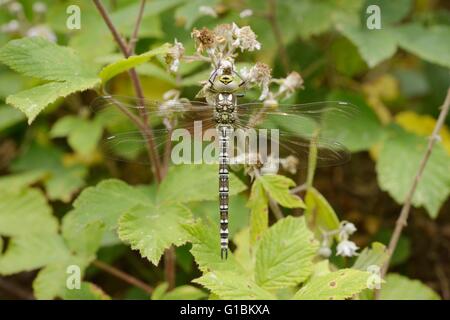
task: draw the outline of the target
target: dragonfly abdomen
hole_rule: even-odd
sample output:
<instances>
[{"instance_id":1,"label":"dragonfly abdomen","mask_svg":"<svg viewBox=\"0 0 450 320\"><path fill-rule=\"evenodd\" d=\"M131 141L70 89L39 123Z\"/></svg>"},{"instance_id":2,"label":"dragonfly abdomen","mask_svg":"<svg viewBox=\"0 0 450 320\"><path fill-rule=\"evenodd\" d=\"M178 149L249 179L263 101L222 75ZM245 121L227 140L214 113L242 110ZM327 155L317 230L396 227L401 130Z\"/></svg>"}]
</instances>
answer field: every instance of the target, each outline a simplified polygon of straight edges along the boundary
<instances>
[{"instance_id":1,"label":"dragonfly abdomen","mask_svg":"<svg viewBox=\"0 0 450 320\"><path fill-rule=\"evenodd\" d=\"M228 238L229 234L228 229L229 189L229 173L228 169L229 159L228 151L229 147L230 131L231 128L227 126L218 126L219 134L219 200L220 222L220 234L221 258L226 260L228 252Z\"/></svg>"}]
</instances>

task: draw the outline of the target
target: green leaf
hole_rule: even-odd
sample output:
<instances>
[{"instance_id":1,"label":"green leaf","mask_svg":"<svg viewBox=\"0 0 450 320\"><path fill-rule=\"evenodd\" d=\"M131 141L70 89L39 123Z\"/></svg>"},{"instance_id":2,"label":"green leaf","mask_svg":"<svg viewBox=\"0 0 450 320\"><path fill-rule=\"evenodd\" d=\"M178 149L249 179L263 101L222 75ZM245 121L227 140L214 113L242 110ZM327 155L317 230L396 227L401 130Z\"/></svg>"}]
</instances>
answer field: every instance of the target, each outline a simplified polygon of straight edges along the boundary
<instances>
[{"instance_id":1,"label":"green leaf","mask_svg":"<svg viewBox=\"0 0 450 320\"><path fill-rule=\"evenodd\" d=\"M23 172L24 176L28 171L45 171L47 175L44 183L49 200L60 200L68 203L72 198L73 194L81 188L84 184L84 178L87 173L87 168L81 164L71 165L64 164L63 160L64 154L54 146L32 143L14 162L12 168L14 172Z\"/></svg>"},{"instance_id":2,"label":"green leaf","mask_svg":"<svg viewBox=\"0 0 450 320\"><path fill-rule=\"evenodd\" d=\"M100 83L100 79L96 75L92 67L84 62L72 49L60 46L43 38L37 37L27 37L11 41L0 49L0 61L7 65L12 69L22 74L49 81L54 81L8 96L6 102L21 110L27 117L30 124L37 116L47 105L54 102L61 97L65 97L70 94L77 91L83 91L95 87Z\"/></svg>"},{"instance_id":3,"label":"green leaf","mask_svg":"<svg viewBox=\"0 0 450 320\"><path fill-rule=\"evenodd\" d=\"M376 167L379 184L382 190L386 191L399 203L403 203L412 185L428 143L427 139L405 131L398 127L392 126L389 131L389 135L382 145ZM447 172L450 172L450 158L443 148L441 144L437 143L434 147L412 200L413 205L417 207L424 206L432 218L437 217L440 207L450 194L450 177Z\"/></svg>"},{"instance_id":4,"label":"green leaf","mask_svg":"<svg viewBox=\"0 0 450 320\"><path fill-rule=\"evenodd\" d=\"M233 241L236 246L236 248L233 254L236 259L243 268L250 274L254 274L254 265L253 260L252 249L250 245L250 232L249 228L245 228L238 233L233 237Z\"/></svg>"},{"instance_id":5,"label":"green leaf","mask_svg":"<svg viewBox=\"0 0 450 320\"><path fill-rule=\"evenodd\" d=\"M4 191L15 192L22 190L33 184L38 182L48 175L48 172L45 170L31 170L26 172L8 175L0 178L0 190Z\"/></svg>"},{"instance_id":6,"label":"green leaf","mask_svg":"<svg viewBox=\"0 0 450 320\"><path fill-rule=\"evenodd\" d=\"M92 283L83 281L81 284L80 289L66 289L62 297L66 300L111 300L111 297L106 294L103 290L96 285Z\"/></svg>"},{"instance_id":7,"label":"green leaf","mask_svg":"<svg viewBox=\"0 0 450 320\"><path fill-rule=\"evenodd\" d=\"M140 205L144 206L151 205L150 195L144 193L141 189L130 186L123 181L112 179L101 181L96 187L89 187L83 190L83 191L74 202L74 210L78 223L82 225L86 225L100 220L105 226L105 230L114 230L117 226L117 222L120 216L134 207Z\"/></svg>"},{"instance_id":8,"label":"green leaf","mask_svg":"<svg viewBox=\"0 0 450 320\"><path fill-rule=\"evenodd\" d=\"M362 23L365 24L368 17L369 16L366 12L367 7L370 5L376 5L380 7L381 15L380 13L381 23L381 28L385 28L389 25L393 24L400 21L408 15L411 10L413 6L413 0L398 0L394 1L388 0L366 0L362 8Z\"/></svg>"},{"instance_id":9,"label":"green leaf","mask_svg":"<svg viewBox=\"0 0 450 320\"><path fill-rule=\"evenodd\" d=\"M269 221L268 212L268 204L269 200L260 179L256 179L252 186L250 197L248 202L248 206L251 210L250 217L250 241L253 245L261 237L263 233L267 230Z\"/></svg>"},{"instance_id":10,"label":"green leaf","mask_svg":"<svg viewBox=\"0 0 450 320\"><path fill-rule=\"evenodd\" d=\"M89 256L94 255L100 246L102 238L104 234L104 224L100 221L96 221L86 225L80 224L75 211L71 211L65 215L62 222L62 234L70 250L78 254Z\"/></svg>"},{"instance_id":11,"label":"green leaf","mask_svg":"<svg viewBox=\"0 0 450 320\"><path fill-rule=\"evenodd\" d=\"M338 229L340 223L338 218L334 210L323 195L319 191L312 187L307 190L305 198L306 207L305 214L305 218L307 219L308 223L312 224L316 228L327 230L333 230Z\"/></svg>"},{"instance_id":12,"label":"green leaf","mask_svg":"<svg viewBox=\"0 0 450 320\"><path fill-rule=\"evenodd\" d=\"M378 242L373 242L371 248L368 247L363 250L359 255L357 259L353 265L352 268L364 271L369 271L368 268L372 266L377 266L381 268L388 256L385 245Z\"/></svg>"},{"instance_id":13,"label":"green leaf","mask_svg":"<svg viewBox=\"0 0 450 320\"><path fill-rule=\"evenodd\" d=\"M193 0L189 1L186 1L185 4L179 7L175 11L175 18L180 24L184 24L185 29L189 30L196 21L204 14L198 9L202 6L207 6L214 7L218 2L218 0Z\"/></svg>"},{"instance_id":14,"label":"green leaf","mask_svg":"<svg viewBox=\"0 0 450 320\"><path fill-rule=\"evenodd\" d=\"M218 166L214 165L178 165L170 168L168 174L159 187L158 196L158 202L163 202L174 201L181 203L209 200L217 200L218 196ZM246 186L232 173L229 175L230 183L230 196L235 195L245 190Z\"/></svg>"},{"instance_id":15,"label":"green leaf","mask_svg":"<svg viewBox=\"0 0 450 320\"><path fill-rule=\"evenodd\" d=\"M307 227L304 218L294 218L289 216L279 221L271 227L268 231L264 233L262 238L258 244L256 251L255 279L257 284L266 289L274 289L297 285L305 280L312 273L313 267L312 261L317 251L318 246L311 231Z\"/></svg>"},{"instance_id":16,"label":"green leaf","mask_svg":"<svg viewBox=\"0 0 450 320\"><path fill-rule=\"evenodd\" d=\"M391 57L396 53L397 47L397 40L392 29L388 28L369 30L367 28L360 26L356 26L349 24L343 24L338 27L341 33L357 46L359 52L363 58L370 67L374 67L381 62Z\"/></svg>"},{"instance_id":17,"label":"green leaf","mask_svg":"<svg viewBox=\"0 0 450 320\"><path fill-rule=\"evenodd\" d=\"M47 265L42 269L39 272L33 282L33 291L36 299L43 300L48 300L63 296L67 286L67 280L69 275L67 271L69 267L75 265L79 267L81 272L86 268L90 261L90 259L86 257L80 257L70 256L67 260Z\"/></svg>"},{"instance_id":18,"label":"green leaf","mask_svg":"<svg viewBox=\"0 0 450 320\"><path fill-rule=\"evenodd\" d=\"M220 256L220 236L218 227L214 228L212 224L206 224L201 221L196 221L195 223L183 225L183 228L189 233L190 237L189 241L192 242L192 247L191 251L200 270L205 273L211 271L235 271L241 275L244 271L244 270L231 253L228 254L228 258L226 260L222 260Z\"/></svg>"},{"instance_id":19,"label":"green leaf","mask_svg":"<svg viewBox=\"0 0 450 320\"><path fill-rule=\"evenodd\" d=\"M412 280L406 277L396 274L388 274L385 279L386 282L382 285L380 292L380 299L383 300L440 300L439 295L430 288L424 284L417 280Z\"/></svg>"},{"instance_id":20,"label":"green leaf","mask_svg":"<svg viewBox=\"0 0 450 320\"><path fill-rule=\"evenodd\" d=\"M11 127L23 121L25 118L24 114L20 112L20 111L9 106L4 106L0 105L0 131L2 131Z\"/></svg>"},{"instance_id":21,"label":"green leaf","mask_svg":"<svg viewBox=\"0 0 450 320\"><path fill-rule=\"evenodd\" d=\"M188 235L184 228L180 224L188 223L192 218L192 214L186 207L175 204L170 205L164 205L158 206L154 205L138 206L128 211L120 218L118 226L118 233L121 240L131 244L131 248L135 250L139 250L142 257L148 258L154 265L157 265L165 249L169 248L172 244L179 246L188 241Z\"/></svg>"},{"instance_id":22,"label":"green leaf","mask_svg":"<svg viewBox=\"0 0 450 320\"><path fill-rule=\"evenodd\" d=\"M450 32L450 26L444 25L437 25L426 28L420 25L412 23L412 24L405 25L396 29L396 33L400 47L418 56L423 59L445 67L450 68L450 44L448 40L448 36Z\"/></svg>"},{"instance_id":23,"label":"green leaf","mask_svg":"<svg viewBox=\"0 0 450 320\"><path fill-rule=\"evenodd\" d=\"M25 271L29 271L43 267L47 265L60 263L69 260L70 254L63 240L58 234L50 233L42 233L40 234L30 234L21 236L17 236L11 239L6 251L0 258L0 274L7 275Z\"/></svg>"},{"instance_id":24,"label":"green leaf","mask_svg":"<svg viewBox=\"0 0 450 320\"><path fill-rule=\"evenodd\" d=\"M75 77L72 81L58 82L52 82L45 84L8 96L6 102L22 111L28 117L28 124L31 124L39 113L48 105L54 102L59 98L65 97L74 92L79 91L83 91L94 87L99 83L99 79L93 78L88 79L82 78L76 79Z\"/></svg>"},{"instance_id":25,"label":"green leaf","mask_svg":"<svg viewBox=\"0 0 450 320\"><path fill-rule=\"evenodd\" d=\"M169 292L166 291L168 287L167 283L163 283L157 287L154 291L152 295L152 300L198 300L207 297L207 294L203 291L193 286L187 285L183 285L175 288Z\"/></svg>"},{"instance_id":26,"label":"green leaf","mask_svg":"<svg viewBox=\"0 0 450 320\"><path fill-rule=\"evenodd\" d=\"M170 47L170 44L166 44L142 54L138 55L130 56L132 57L122 59L107 66L102 69L99 75L103 83L105 83L116 75L129 70L152 59L156 55L165 55Z\"/></svg>"},{"instance_id":27,"label":"green leaf","mask_svg":"<svg viewBox=\"0 0 450 320\"><path fill-rule=\"evenodd\" d=\"M341 300L349 298L357 294L367 287L367 280L371 274L368 272L352 269L343 269L338 271L332 272L323 276L313 278L300 289L295 295L293 299L298 300Z\"/></svg>"},{"instance_id":28,"label":"green leaf","mask_svg":"<svg viewBox=\"0 0 450 320\"><path fill-rule=\"evenodd\" d=\"M94 71L78 57L74 50L69 48L60 46L48 40L38 37L25 37L23 38L11 41L0 49L0 61L19 73L29 76L44 80L53 81L72 81L78 78L96 79L96 75Z\"/></svg>"},{"instance_id":29,"label":"green leaf","mask_svg":"<svg viewBox=\"0 0 450 320\"><path fill-rule=\"evenodd\" d=\"M209 289L213 293L225 300L274 300L277 298L268 291L262 288L248 278L236 272L228 271L214 272L214 271L205 274L201 277L192 281L202 285Z\"/></svg>"},{"instance_id":30,"label":"green leaf","mask_svg":"<svg viewBox=\"0 0 450 320\"><path fill-rule=\"evenodd\" d=\"M102 134L102 127L98 121L93 121L73 116L67 116L59 119L54 125L50 133L51 137L68 137L68 143L73 149L82 155L86 156L92 153L96 148Z\"/></svg>"},{"instance_id":31,"label":"green leaf","mask_svg":"<svg viewBox=\"0 0 450 320\"><path fill-rule=\"evenodd\" d=\"M324 138L341 143L351 151L356 152L369 150L375 144L382 140L384 133L383 128L372 108L366 102L365 97L360 94L342 91L334 91L327 97L331 101L345 101L354 105L350 107L344 112L331 112L327 113L323 120L323 127L321 134Z\"/></svg>"},{"instance_id":32,"label":"green leaf","mask_svg":"<svg viewBox=\"0 0 450 320\"><path fill-rule=\"evenodd\" d=\"M29 189L18 193L14 193L0 192L0 235L10 236L34 234L38 233L43 234L56 234L58 226L57 220L52 214L51 209L42 193L35 189Z\"/></svg>"},{"instance_id":33,"label":"green leaf","mask_svg":"<svg viewBox=\"0 0 450 320\"><path fill-rule=\"evenodd\" d=\"M263 187L269 195L272 198L278 203L285 207L290 208L305 208L305 204L303 202L300 197L290 193L289 188L295 186L295 182L288 178L284 176L280 175L263 175L265 176L258 177Z\"/></svg>"}]
</instances>

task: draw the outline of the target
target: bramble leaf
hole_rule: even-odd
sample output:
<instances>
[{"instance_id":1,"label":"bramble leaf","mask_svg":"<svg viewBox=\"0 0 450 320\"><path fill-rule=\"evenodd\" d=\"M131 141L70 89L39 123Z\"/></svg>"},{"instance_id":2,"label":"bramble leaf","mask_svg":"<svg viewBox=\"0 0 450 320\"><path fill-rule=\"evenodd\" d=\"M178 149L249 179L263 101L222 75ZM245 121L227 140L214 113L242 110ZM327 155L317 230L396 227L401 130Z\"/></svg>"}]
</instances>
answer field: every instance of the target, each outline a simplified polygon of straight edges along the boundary
<instances>
[{"instance_id":1,"label":"bramble leaf","mask_svg":"<svg viewBox=\"0 0 450 320\"><path fill-rule=\"evenodd\" d=\"M268 289L275 289L284 287L297 285L307 279L313 271L313 258L317 252L318 246L311 231L307 227L304 218L294 218L290 216L280 220L265 232L262 237L257 246L256 253L255 278L256 283L262 287Z\"/></svg>"},{"instance_id":2,"label":"bramble leaf","mask_svg":"<svg viewBox=\"0 0 450 320\"><path fill-rule=\"evenodd\" d=\"M162 55L166 54L170 46L169 44L165 44L157 48L142 54L138 55L130 56L132 57L122 59L107 66L102 69L99 75L103 83L105 83L116 75L129 70L152 59L155 55Z\"/></svg>"},{"instance_id":3,"label":"bramble leaf","mask_svg":"<svg viewBox=\"0 0 450 320\"><path fill-rule=\"evenodd\" d=\"M378 176L378 181L381 189L387 191L398 203L402 203L405 199L414 179L427 146L428 139L406 132L400 128L392 126L389 131L389 137L386 139L381 147L379 157L376 168ZM440 143L437 143L434 148L418 185L412 202L415 207L424 206L432 218L438 217L439 209L450 193L450 177L447 172L450 172L450 157L445 151Z\"/></svg>"},{"instance_id":4,"label":"bramble leaf","mask_svg":"<svg viewBox=\"0 0 450 320\"><path fill-rule=\"evenodd\" d=\"M268 214L268 204L269 200L260 179L256 179L252 186L250 197L247 206L251 209L250 216L250 241L253 245L257 241L268 228L269 219Z\"/></svg>"},{"instance_id":5,"label":"bramble leaf","mask_svg":"<svg viewBox=\"0 0 450 320\"><path fill-rule=\"evenodd\" d=\"M188 240L188 234L181 225L189 222L192 218L192 214L186 207L175 204L163 205L158 206L154 205L137 206L129 210L119 218L118 229L118 234L121 240L130 244L132 249L139 250L141 256L147 258L155 265L157 265L165 249L169 248L173 244L177 246L181 245Z\"/></svg>"},{"instance_id":6,"label":"bramble leaf","mask_svg":"<svg viewBox=\"0 0 450 320\"><path fill-rule=\"evenodd\" d=\"M312 187L307 190L305 198L306 208L305 213L305 217L308 221L316 227L321 228L325 230L334 230L339 228L339 220L334 210L323 195L319 191Z\"/></svg>"},{"instance_id":7,"label":"bramble leaf","mask_svg":"<svg viewBox=\"0 0 450 320\"><path fill-rule=\"evenodd\" d=\"M371 274L371 273L353 269L341 269L341 270L329 273L325 275L313 278L308 282L294 295L293 299L298 300L341 300L349 298L367 288L367 280Z\"/></svg>"},{"instance_id":8,"label":"bramble leaf","mask_svg":"<svg viewBox=\"0 0 450 320\"><path fill-rule=\"evenodd\" d=\"M96 75L94 70L80 58L77 55L72 49L60 46L43 38L37 37L26 37L16 40L12 40L0 49L0 62L4 63L14 70L22 74L51 82L8 96L6 102L16 107L27 115L29 125L45 107L59 98L64 97L76 91L83 91L95 87L100 83L100 79Z\"/></svg>"},{"instance_id":9,"label":"bramble leaf","mask_svg":"<svg viewBox=\"0 0 450 320\"><path fill-rule=\"evenodd\" d=\"M440 300L439 295L430 288L421 282L417 280L413 280L401 275L391 273L386 276L385 281L380 291L380 299L383 300Z\"/></svg>"},{"instance_id":10,"label":"bramble leaf","mask_svg":"<svg viewBox=\"0 0 450 320\"><path fill-rule=\"evenodd\" d=\"M94 284L89 282L83 281L79 289L66 289L62 295L63 300L111 300L111 297L104 292L101 288Z\"/></svg>"},{"instance_id":11,"label":"bramble leaf","mask_svg":"<svg viewBox=\"0 0 450 320\"><path fill-rule=\"evenodd\" d=\"M0 192L0 235L9 236L24 236L37 233L44 234L56 234L58 226L57 219L53 216L50 208L44 196L39 190L33 189L29 189L16 193L9 193L4 191Z\"/></svg>"},{"instance_id":12,"label":"bramble leaf","mask_svg":"<svg viewBox=\"0 0 450 320\"><path fill-rule=\"evenodd\" d=\"M171 167L166 177L160 185L157 198L159 203L173 201L180 203L209 200L217 200L218 194L217 195L218 182L217 178L218 172L218 165L180 165ZM234 174L230 173L230 195L234 195L244 191L246 187Z\"/></svg>"},{"instance_id":13,"label":"bramble leaf","mask_svg":"<svg viewBox=\"0 0 450 320\"><path fill-rule=\"evenodd\" d=\"M227 300L275 300L276 298L273 294L259 286L248 278L238 273L231 271L222 271L218 272L214 271L205 274L201 277L192 281L202 285L221 298Z\"/></svg>"},{"instance_id":14,"label":"bramble leaf","mask_svg":"<svg viewBox=\"0 0 450 320\"><path fill-rule=\"evenodd\" d=\"M264 189L269 195L272 198L278 203L283 206L287 208L305 208L305 205L301 198L297 196L290 193L289 188L295 186L295 182L288 178L284 176L278 175L266 175L258 177Z\"/></svg>"}]
</instances>

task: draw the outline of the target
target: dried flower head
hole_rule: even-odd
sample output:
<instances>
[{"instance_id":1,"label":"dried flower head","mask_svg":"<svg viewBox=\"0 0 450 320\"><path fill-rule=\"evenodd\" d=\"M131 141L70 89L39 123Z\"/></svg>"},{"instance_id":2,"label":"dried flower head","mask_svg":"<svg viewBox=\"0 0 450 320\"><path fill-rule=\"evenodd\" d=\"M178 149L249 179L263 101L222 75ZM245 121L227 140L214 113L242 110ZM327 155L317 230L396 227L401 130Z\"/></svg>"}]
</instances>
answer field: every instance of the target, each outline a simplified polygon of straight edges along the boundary
<instances>
[{"instance_id":1,"label":"dried flower head","mask_svg":"<svg viewBox=\"0 0 450 320\"><path fill-rule=\"evenodd\" d=\"M177 41L177 39L175 39L174 44L168 51L165 58L166 63L169 65L169 70L174 73L177 72L180 64L180 60L183 56L185 51L185 49L182 43Z\"/></svg>"},{"instance_id":2,"label":"dried flower head","mask_svg":"<svg viewBox=\"0 0 450 320\"><path fill-rule=\"evenodd\" d=\"M203 51L213 47L215 43L215 37L214 33L210 30L206 28L200 29L202 30L195 29L192 31L191 36L195 41L196 47L198 52L203 52Z\"/></svg>"},{"instance_id":3,"label":"dried flower head","mask_svg":"<svg viewBox=\"0 0 450 320\"><path fill-rule=\"evenodd\" d=\"M271 68L266 64L258 62L249 70L245 68L241 69L241 74L248 84L253 85L257 85L261 87L262 91L259 99L262 100L266 99L268 97L270 80L271 80Z\"/></svg>"},{"instance_id":4,"label":"dried flower head","mask_svg":"<svg viewBox=\"0 0 450 320\"><path fill-rule=\"evenodd\" d=\"M220 45L226 45L232 42L233 40L233 28L231 24L221 24L217 26L216 26L213 31L215 35L216 39L216 42Z\"/></svg>"},{"instance_id":5,"label":"dried flower head","mask_svg":"<svg viewBox=\"0 0 450 320\"><path fill-rule=\"evenodd\" d=\"M302 78L298 72L292 71L286 78L278 80L277 81L280 85L278 93L279 97L280 96L284 95L286 97L290 96L292 94L298 89L303 87L304 82Z\"/></svg>"},{"instance_id":6,"label":"dried flower head","mask_svg":"<svg viewBox=\"0 0 450 320\"><path fill-rule=\"evenodd\" d=\"M234 22L232 26L233 28L233 34L234 38L233 47L240 48L242 52L245 50L249 51L260 50L261 44L256 40L257 36L249 26L245 26L240 29Z\"/></svg>"},{"instance_id":7,"label":"dried flower head","mask_svg":"<svg viewBox=\"0 0 450 320\"><path fill-rule=\"evenodd\" d=\"M281 166L282 164L283 169L292 174L294 174L298 171L297 170L299 163L299 159L296 157L291 155L281 160L280 159Z\"/></svg>"}]
</instances>

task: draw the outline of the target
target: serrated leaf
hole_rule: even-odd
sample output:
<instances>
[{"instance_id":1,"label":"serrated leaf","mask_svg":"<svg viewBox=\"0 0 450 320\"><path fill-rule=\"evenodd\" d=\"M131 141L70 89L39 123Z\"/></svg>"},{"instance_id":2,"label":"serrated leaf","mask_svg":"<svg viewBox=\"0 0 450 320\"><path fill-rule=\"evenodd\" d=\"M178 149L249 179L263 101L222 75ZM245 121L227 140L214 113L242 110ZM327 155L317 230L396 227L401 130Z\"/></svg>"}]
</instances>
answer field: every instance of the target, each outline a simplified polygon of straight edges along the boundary
<instances>
[{"instance_id":1,"label":"serrated leaf","mask_svg":"<svg viewBox=\"0 0 450 320\"><path fill-rule=\"evenodd\" d=\"M388 28L369 30L364 27L347 24L343 24L338 27L339 29L344 36L357 46L359 52L363 58L370 67L374 67L381 62L393 56L397 50L397 40L392 30Z\"/></svg>"},{"instance_id":2,"label":"serrated leaf","mask_svg":"<svg viewBox=\"0 0 450 320\"><path fill-rule=\"evenodd\" d=\"M252 186L250 197L247 206L251 209L250 216L250 241L253 245L257 241L268 228L268 204L269 200L264 189L262 184L258 178Z\"/></svg>"},{"instance_id":3,"label":"serrated leaf","mask_svg":"<svg viewBox=\"0 0 450 320\"><path fill-rule=\"evenodd\" d=\"M72 81L78 78L96 78L95 72L77 56L74 50L66 47L60 46L46 39L39 37L26 37L11 41L0 49L0 61L8 66L12 69L24 75L50 81Z\"/></svg>"},{"instance_id":4,"label":"serrated leaf","mask_svg":"<svg viewBox=\"0 0 450 320\"><path fill-rule=\"evenodd\" d=\"M68 247L72 251L82 255L89 256L94 255L101 244L101 241L104 234L104 224L100 221L96 221L89 224L88 225L80 224L77 216L75 212L71 211L64 216L62 223L62 235L66 242Z\"/></svg>"},{"instance_id":5,"label":"serrated leaf","mask_svg":"<svg viewBox=\"0 0 450 320\"><path fill-rule=\"evenodd\" d=\"M401 275L393 273L389 273L385 278L385 282L382 286L380 292L380 300L440 300L439 295L430 288L418 280L413 280Z\"/></svg>"},{"instance_id":6,"label":"serrated leaf","mask_svg":"<svg viewBox=\"0 0 450 320\"><path fill-rule=\"evenodd\" d=\"M233 254L239 264L250 274L254 274L254 264L253 260L252 249L250 245L250 232L249 228L245 228L238 233L233 237L233 241L236 246L236 248Z\"/></svg>"},{"instance_id":7,"label":"serrated leaf","mask_svg":"<svg viewBox=\"0 0 450 320\"><path fill-rule=\"evenodd\" d=\"M274 199L278 203L285 207L290 208L305 208L305 205L301 198L295 195L290 193L289 188L295 186L295 182L287 177L280 175L266 175L258 177L263 187L270 197Z\"/></svg>"},{"instance_id":8,"label":"serrated leaf","mask_svg":"<svg viewBox=\"0 0 450 320\"><path fill-rule=\"evenodd\" d=\"M22 74L49 81L54 81L8 96L6 102L21 110L27 116L29 125L45 107L59 98L64 97L76 91L83 91L95 87L100 83L100 79L96 75L91 66L82 61L72 49L60 46L43 38L37 37L27 37L11 41L0 49L0 61L7 65L14 70Z\"/></svg>"},{"instance_id":9,"label":"serrated leaf","mask_svg":"<svg viewBox=\"0 0 450 320\"><path fill-rule=\"evenodd\" d=\"M371 248L367 247L359 254L357 259L353 265L352 268L364 271L371 271L367 269L374 266L381 268L388 256L385 245L378 242L373 242Z\"/></svg>"},{"instance_id":10,"label":"serrated leaf","mask_svg":"<svg viewBox=\"0 0 450 320\"><path fill-rule=\"evenodd\" d=\"M120 219L118 225L118 234L121 240L130 244L132 249L139 250L141 256L147 258L155 265L157 265L165 249L169 248L173 244L177 246L181 245L188 240L188 234L181 225L189 222L192 218L192 214L186 207L175 204L158 206L154 205L140 206L135 207L127 211Z\"/></svg>"},{"instance_id":11,"label":"serrated leaf","mask_svg":"<svg viewBox=\"0 0 450 320\"><path fill-rule=\"evenodd\" d=\"M273 294L259 286L248 278L235 272L228 271L214 272L208 272L201 277L192 281L202 285L221 298L225 300L275 300L276 298Z\"/></svg>"},{"instance_id":12,"label":"serrated leaf","mask_svg":"<svg viewBox=\"0 0 450 320\"><path fill-rule=\"evenodd\" d=\"M16 192L22 190L35 183L41 180L49 174L46 170L32 170L21 173L13 174L1 177L0 180L0 190L3 191Z\"/></svg>"},{"instance_id":13,"label":"serrated leaf","mask_svg":"<svg viewBox=\"0 0 450 320\"><path fill-rule=\"evenodd\" d=\"M130 56L132 57L122 59L107 66L102 69L99 75L103 83L105 83L116 75L129 70L135 67L148 61L157 55L162 55L166 54L171 45L165 44L157 48L142 54L138 55Z\"/></svg>"},{"instance_id":14,"label":"serrated leaf","mask_svg":"<svg viewBox=\"0 0 450 320\"><path fill-rule=\"evenodd\" d=\"M311 231L307 228L306 223L304 218L294 218L290 216L279 221L266 231L258 244L256 251L255 278L256 283L262 287L268 289L274 289L297 285L305 280L312 273L313 267L312 261L317 251L318 246Z\"/></svg>"},{"instance_id":15,"label":"serrated leaf","mask_svg":"<svg viewBox=\"0 0 450 320\"><path fill-rule=\"evenodd\" d=\"M450 26L446 25L436 25L426 28L418 24L413 23L398 27L395 31L400 47L418 56L423 59L440 65L449 68L450 66L450 44L448 40L448 35L450 32Z\"/></svg>"},{"instance_id":16,"label":"serrated leaf","mask_svg":"<svg viewBox=\"0 0 450 320\"><path fill-rule=\"evenodd\" d=\"M185 285L179 286L168 292L167 291L168 286L167 283L163 283L156 288L152 295L152 300L198 300L207 297L207 293L197 288L189 285Z\"/></svg>"},{"instance_id":17,"label":"serrated leaf","mask_svg":"<svg viewBox=\"0 0 450 320\"><path fill-rule=\"evenodd\" d=\"M426 138L420 137L393 126L389 131L389 135L381 147L376 167L379 184L382 190L386 191L399 203L403 203L412 184L426 149L428 142ZM447 172L450 172L450 158L446 153L441 144L437 143L434 148L426 166L413 198L412 204L417 207L424 206L427 210L431 217L435 218L438 215L439 209L450 193L450 177Z\"/></svg>"},{"instance_id":18,"label":"serrated leaf","mask_svg":"<svg viewBox=\"0 0 450 320\"><path fill-rule=\"evenodd\" d=\"M51 233L45 234L33 234L18 236L11 239L6 251L0 258L0 274L7 275L25 271L29 271L40 268L47 265L59 263L69 260L70 254L65 245L63 239L57 234Z\"/></svg>"},{"instance_id":19,"label":"serrated leaf","mask_svg":"<svg viewBox=\"0 0 450 320\"><path fill-rule=\"evenodd\" d=\"M67 280L70 275L67 272L69 266L75 265L79 267L81 272L86 268L90 261L90 259L86 257L79 257L71 256L65 261L49 264L40 270L33 282L33 291L36 299L43 300L48 300L63 296L67 286Z\"/></svg>"},{"instance_id":20,"label":"serrated leaf","mask_svg":"<svg viewBox=\"0 0 450 320\"><path fill-rule=\"evenodd\" d=\"M79 224L86 225L100 220L105 226L105 230L114 230L117 226L117 222L120 216L134 207L140 205L144 206L151 205L151 201L150 194L146 194L139 189L131 186L122 181L114 179L110 179L100 182L96 187L89 187L83 190L73 204L75 213Z\"/></svg>"},{"instance_id":21,"label":"serrated leaf","mask_svg":"<svg viewBox=\"0 0 450 320\"><path fill-rule=\"evenodd\" d=\"M222 260L220 254L220 240L219 227L215 228L211 225L207 225L199 220L194 223L184 225L183 228L190 234L190 242L192 242L192 247L191 252L200 270L205 273L211 271L216 271L220 272L222 271L231 270L241 274L245 271L236 260L234 256L229 252L227 260Z\"/></svg>"},{"instance_id":22,"label":"serrated leaf","mask_svg":"<svg viewBox=\"0 0 450 320\"><path fill-rule=\"evenodd\" d=\"M42 193L35 189L30 189L17 193L0 192L0 235L9 236L36 234L56 234L58 226L58 221L52 214L51 209Z\"/></svg>"},{"instance_id":23,"label":"serrated leaf","mask_svg":"<svg viewBox=\"0 0 450 320\"><path fill-rule=\"evenodd\" d=\"M171 167L166 177L160 185L157 198L158 202L175 201L181 203L191 202L195 201L214 200L218 199L218 166L214 165L180 165ZM229 176L230 182L230 196L235 195L245 190L246 186L231 172Z\"/></svg>"},{"instance_id":24,"label":"serrated leaf","mask_svg":"<svg viewBox=\"0 0 450 320\"><path fill-rule=\"evenodd\" d=\"M380 291L380 299L383 300L440 300L439 295L430 288L418 280L413 280L401 275L391 273L386 276L385 281Z\"/></svg>"},{"instance_id":25,"label":"serrated leaf","mask_svg":"<svg viewBox=\"0 0 450 320\"><path fill-rule=\"evenodd\" d=\"M104 292L101 288L94 284L89 282L83 281L81 284L80 289L66 289L63 294L62 298L66 300L111 300L111 297Z\"/></svg>"},{"instance_id":26,"label":"serrated leaf","mask_svg":"<svg viewBox=\"0 0 450 320\"><path fill-rule=\"evenodd\" d=\"M305 198L306 208L305 213L305 217L311 225L312 225L316 228L327 230L333 230L338 229L340 223L338 218L334 210L323 195L319 191L312 187L307 190Z\"/></svg>"},{"instance_id":27,"label":"serrated leaf","mask_svg":"<svg viewBox=\"0 0 450 320\"><path fill-rule=\"evenodd\" d=\"M307 283L294 295L293 299L298 300L341 300L351 298L352 296L357 294L367 287L367 280L371 274L368 272L352 269L341 269L343 270L335 271L323 276L313 278Z\"/></svg>"},{"instance_id":28,"label":"serrated leaf","mask_svg":"<svg viewBox=\"0 0 450 320\"><path fill-rule=\"evenodd\" d=\"M72 116L67 116L58 120L54 125L50 133L51 137L68 137L68 143L74 150L84 156L91 154L97 146L102 134L102 127L99 122L80 118Z\"/></svg>"}]
</instances>

